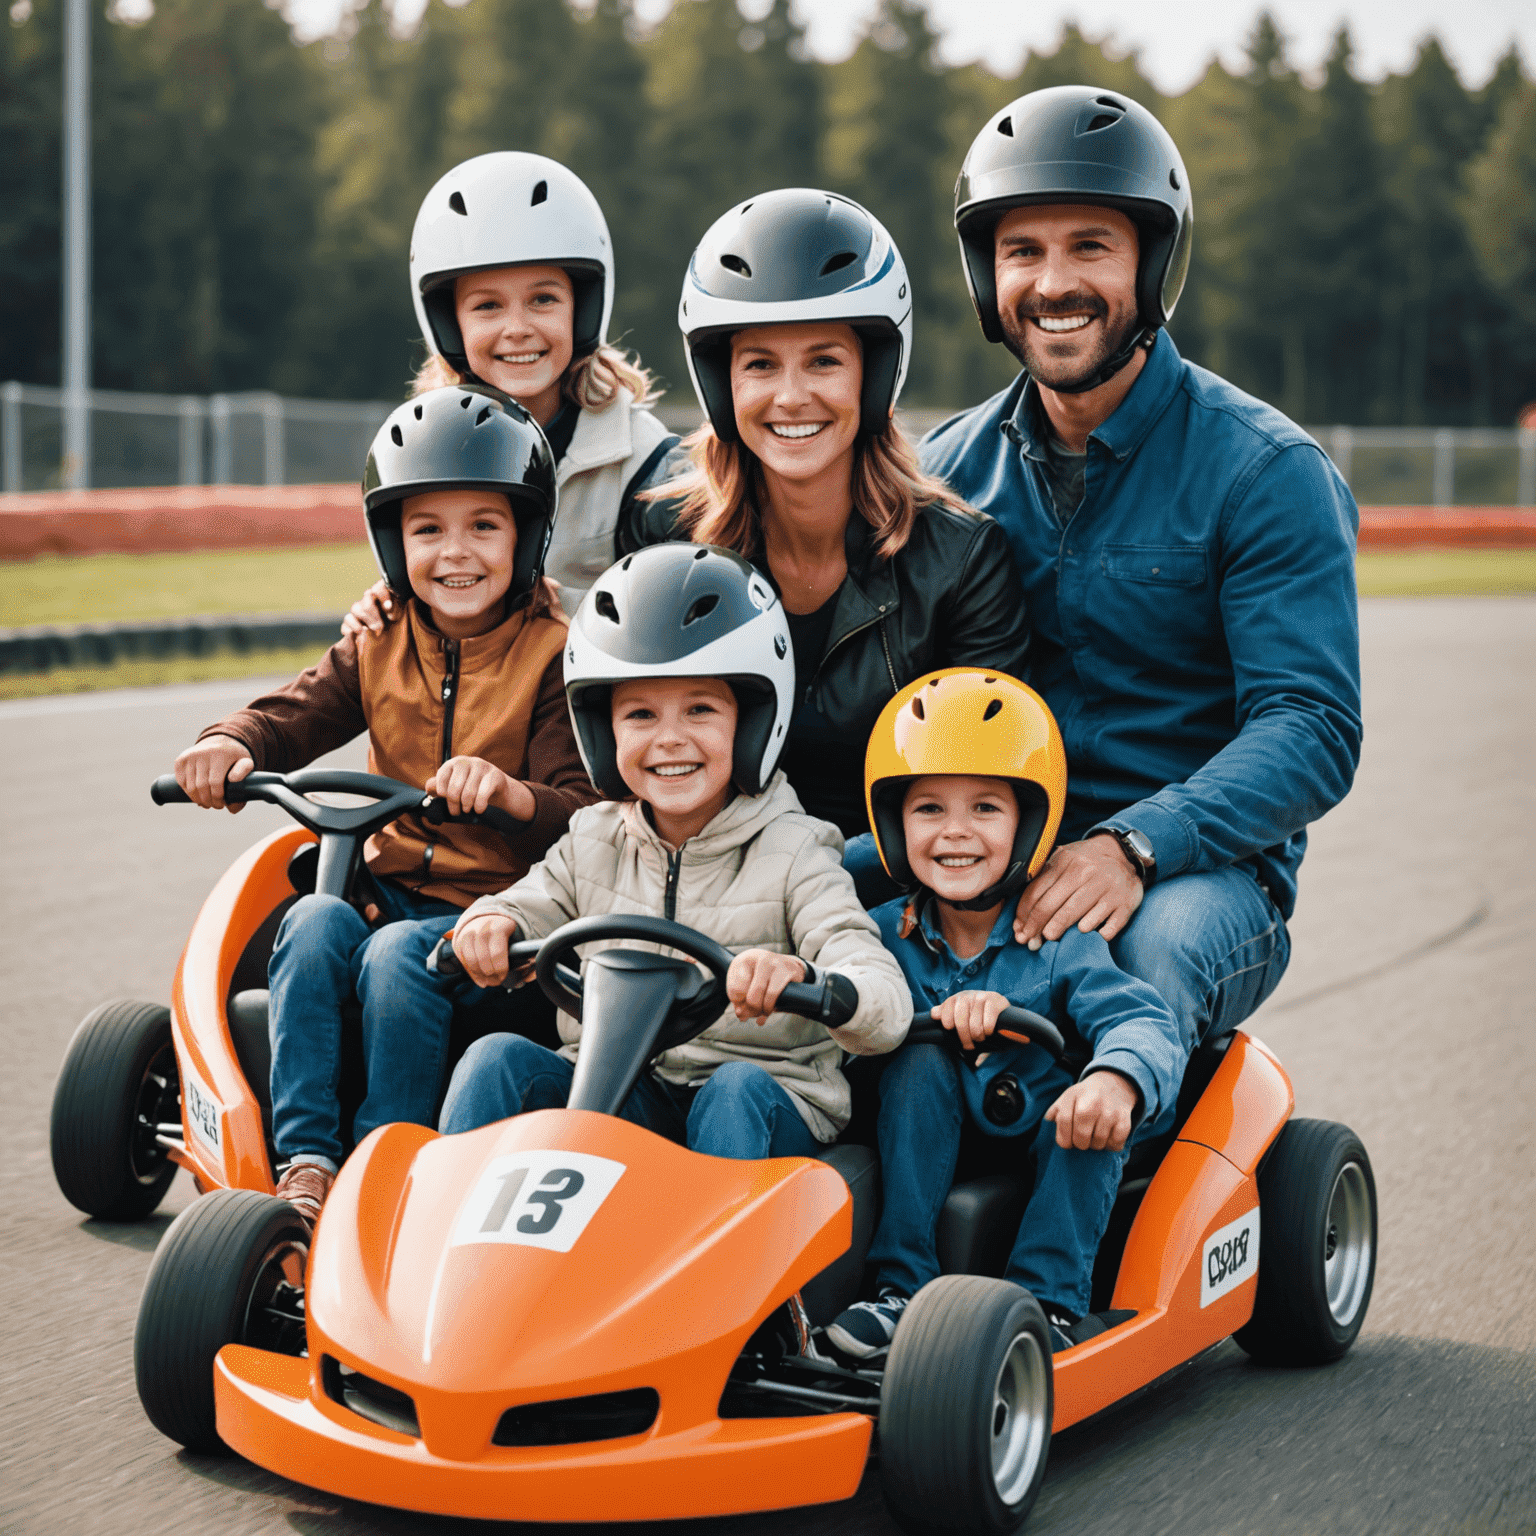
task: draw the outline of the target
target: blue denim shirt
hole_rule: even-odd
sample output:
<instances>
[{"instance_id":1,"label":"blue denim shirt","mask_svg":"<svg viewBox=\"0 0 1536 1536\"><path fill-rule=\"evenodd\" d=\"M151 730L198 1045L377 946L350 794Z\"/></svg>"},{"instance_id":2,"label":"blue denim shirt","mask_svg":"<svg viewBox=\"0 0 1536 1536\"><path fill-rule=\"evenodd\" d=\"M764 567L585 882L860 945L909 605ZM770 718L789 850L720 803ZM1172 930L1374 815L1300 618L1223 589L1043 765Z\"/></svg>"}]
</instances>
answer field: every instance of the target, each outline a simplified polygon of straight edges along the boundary
<instances>
[{"instance_id":1,"label":"blue denim shirt","mask_svg":"<svg viewBox=\"0 0 1536 1536\"><path fill-rule=\"evenodd\" d=\"M1283 415L1180 357L1168 334L1160 332L1143 370L1117 411L1089 436L1083 501L1065 522L1055 513L1046 476L1038 392L1024 374L995 398L938 426L921 444L922 465L1003 526L1018 562L1034 632L1028 681L1047 699L1062 729L1071 773L1063 841L1105 826L1140 830L1155 850L1158 878L1247 862L1286 918L1292 913L1307 827L1348 793L1362 736L1354 549L1359 514L1348 488L1316 443Z\"/></svg>"},{"instance_id":2,"label":"blue denim shirt","mask_svg":"<svg viewBox=\"0 0 1536 1536\"><path fill-rule=\"evenodd\" d=\"M1082 1075L1110 1068L1131 1080L1141 1093L1136 1125L1152 1134L1172 1114L1189 1054L1173 1015L1154 988L1118 968L1102 935L1073 929L1034 952L1012 938L1013 903L1005 903L981 954L966 960L955 956L936 925L934 900L924 895L917 900L918 920L906 938L900 937L908 897L886 903L871 912L885 944L901 966L919 1013L960 991L985 990L1001 993L1014 1004L1049 1018L1061 1028L1070 1048L1084 1045L1092 1056ZM1034 1101L1054 1065L1043 1049L1007 1046L989 1053L981 1068L962 1071L962 1083L973 1122L986 1132L999 1133L981 1114L981 1096L988 1081L1003 1070L1014 1070L1030 1098L1029 1110L1016 1126L1016 1133L1037 1126L1048 1104Z\"/></svg>"}]
</instances>

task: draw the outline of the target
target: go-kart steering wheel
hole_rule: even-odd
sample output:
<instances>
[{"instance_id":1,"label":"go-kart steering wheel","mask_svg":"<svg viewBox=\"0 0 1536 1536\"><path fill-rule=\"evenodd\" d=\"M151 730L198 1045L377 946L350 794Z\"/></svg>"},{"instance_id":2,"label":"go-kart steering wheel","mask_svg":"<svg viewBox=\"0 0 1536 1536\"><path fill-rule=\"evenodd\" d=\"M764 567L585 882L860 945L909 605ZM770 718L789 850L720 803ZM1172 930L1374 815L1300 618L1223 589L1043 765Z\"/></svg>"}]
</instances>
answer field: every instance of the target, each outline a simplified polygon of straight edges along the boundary
<instances>
[{"instance_id":1,"label":"go-kart steering wheel","mask_svg":"<svg viewBox=\"0 0 1536 1536\"><path fill-rule=\"evenodd\" d=\"M1059 1062L1066 1055L1067 1047L1062 1034L1055 1024L1043 1016L1019 1007L1009 1006L999 1015L994 1032L995 1037L1013 1044L1038 1044ZM936 1044L963 1051L958 1033L943 1027L927 1010L915 1015L906 1040L914 1044Z\"/></svg>"}]
</instances>

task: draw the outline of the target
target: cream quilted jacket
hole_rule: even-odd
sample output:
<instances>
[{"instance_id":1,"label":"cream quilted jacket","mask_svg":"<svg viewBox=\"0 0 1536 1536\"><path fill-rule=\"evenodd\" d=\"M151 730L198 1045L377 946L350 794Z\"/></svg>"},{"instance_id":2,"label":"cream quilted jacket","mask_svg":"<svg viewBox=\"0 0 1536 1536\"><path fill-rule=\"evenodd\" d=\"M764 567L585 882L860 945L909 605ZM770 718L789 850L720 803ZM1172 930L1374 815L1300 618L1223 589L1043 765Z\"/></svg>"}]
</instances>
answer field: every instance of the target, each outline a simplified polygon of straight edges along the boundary
<instances>
[{"instance_id":1,"label":"cream quilted jacket","mask_svg":"<svg viewBox=\"0 0 1536 1536\"><path fill-rule=\"evenodd\" d=\"M576 811L567 832L523 879L499 895L482 898L467 910L463 923L491 910L511 917L526 938L542 938L576 917L617 912L665 916L701 931L735 953L754 947L798 955L818 968L844 974L859 990L859 1008L850 1023L834 1030L795 1016L775 1012L765 1025L739 1021L729 1008L702 1036L661 1056L657 1071L678 1086L701 1083L726 1060L759 1062L788 1091L817 1140L831 1142L850 1118L849 1088L841 1070L842 1053L880 1054L901 1044L913 1015L911 998L900 969L885 948L841 864L842 836L832 824L809 817L782 773L777 772L762 796L738 796L700 832L675 852L659 838L637 802L606 802ZM564 1054L574 1058L581 1025L562 1012L559 1022Z\"/></svg>"}]
</instances>

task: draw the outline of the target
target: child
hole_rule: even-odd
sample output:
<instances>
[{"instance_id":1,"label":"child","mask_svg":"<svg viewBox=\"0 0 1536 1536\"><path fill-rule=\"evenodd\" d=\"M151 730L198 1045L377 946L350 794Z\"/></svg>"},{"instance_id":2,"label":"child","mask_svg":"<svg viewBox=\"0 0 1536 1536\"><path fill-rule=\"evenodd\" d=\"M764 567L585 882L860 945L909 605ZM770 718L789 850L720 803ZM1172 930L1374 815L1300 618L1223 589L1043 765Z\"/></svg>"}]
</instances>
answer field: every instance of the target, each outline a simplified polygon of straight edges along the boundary
<instances>
[{"instance_id":1,"label":"child","mask_svg":"<svg viewBox=\"0 0 1536 1536\"><path fill-rule=\"evenodd\" d=\"M1015 1137L1037 1157L1034 1186L1005 1275L1033 1293L1047 1315L1058 1350L1102 1330L1087 1319L1093 1263L1114 1200L1130 1134L1159 1130L1173 1110L1187 1055L1172 1014L1153 989L1118 970L1101 935L1073 930L1033 952L1012 937L1013 901L1049 854L1065 801L1066 769L1061 738L1047 707L1031 689L1001 674L952 668L931 674L901 690L885 708L870 740L865 771L871 821L886 871L916 894L881 906L873 915L918 1000L976 1056L959 1064L937 1046L908 1046L885 1065L878 1128L885 1203L868 1259L877 1266L877 1300L848 1307L826 1331L830 1344L861 1361L885 1355L907 1303L939 1273L935 1227L954 1175L964 1115L985 1132ZM1092 1058L1079 1076L1034 1045L985 1050L999 1015L1010 1003L1053 1018L1070 1044L1084 1043ZM983 1110L986 1086L1007 1071L1027 1096L1022 1115L1010 1125L993 1125Z\"/></svg>"},{"instance_id":2,"label":"child","mask_svg":"<svg viewBox=\"0 0 1536 1536\"><path fill-rule=\"evenodd\" d=\"M411 295L430 356L418 374L416 390L483 381L521 403L544 430L554 454L561 511L545 563L567 613L573 612L588 586L617 558L616 528L637 512L635 498L647 486L664 482L691 467L678 439L646 407L657 398L649 372L605 341L615 292L612 244L601 207L581 179L553 159L523 151L499 151L474 157L446 173L425 195L413 229L410 254ZM378 632L399 613L387 583L378 584L356 604L343 632L366 626Z\"/></svg>"},{"instance_id":3,"label":"child","mask_svg":"<svg viewBox=\"0 0 1536 1536\"><path fill-rule=\"evenodd\" d=\"M910 994L841 865L842 838L834 826L808 817L776 765L792 703L794 664L782 608L770 587L741 556L708 546L667 543L630 555L595 584L572 623L566 687L584 759L598 788L617 799L580 812L543 862L503 894L476 902L455 930L454 949L474 982L490 987L507 977L509 943L519 936L540 939L579 915L651 911L695 928L736 952L726 980L731 1007L700 1038L665 1053L624 1104L623 1116L700 1152L740 1159L813 1154L846 1126L851 1108L841 1053L876 1054L899 1045L911 1018ZM569 1093L581 1025L561 1014L559 1055L514 1035L487 1036L472 1046L455 1070L439 1125L444 1132L462 1132L527 1110L562 1106ZM816 980L824 969L854 982L859 1004L850 1022L836 1029L773 1010L785 983Z\"/></svg>"},{"instance_id":4,"label":"child","mask_svg":"<svg viewBox=\"0 0 1536 1536\"><path fill-rule=\"evenodd\" d=\"M337 1094L343 1005L355 992L362 1005L368 1093L353 1123L356 1139L393 1120L430 1124L444 1069L454 1002L450 989L425 969L425 955L472 900L522 875L594 796L577 753L564 698L561 660L567 626L543 611L539 582L555 506L553 465L541 433L519 406L486 389L448 388L392 412L373 443L364 477L367 526L376 557L392 586L416 594L407 619L382 637L344 638L294 682L205 731L174 765L181 787L203 807L223 807L225 780L238 782L254 769L294 771L367 729L370 770L443 797L454 814L497 806L527 826L516 838L468 825L430 826L415 816L401 818L369 841L365 856L374 889L364 915L334 896L304 895L283 918L270 963L273 1137L283 1171L276 1192L313 1223L345 1150Z\"/></svg>"}]
</instances>

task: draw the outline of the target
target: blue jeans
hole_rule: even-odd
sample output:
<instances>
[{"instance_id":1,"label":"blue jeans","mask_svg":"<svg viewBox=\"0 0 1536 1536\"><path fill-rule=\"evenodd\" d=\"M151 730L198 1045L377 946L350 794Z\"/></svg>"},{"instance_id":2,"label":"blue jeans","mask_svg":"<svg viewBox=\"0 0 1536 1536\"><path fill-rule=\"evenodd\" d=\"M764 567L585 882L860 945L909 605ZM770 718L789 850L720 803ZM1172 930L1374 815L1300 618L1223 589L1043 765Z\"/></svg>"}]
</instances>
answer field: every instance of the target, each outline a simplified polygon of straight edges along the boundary
<instances>
[{"instance_id":1,"label":"blue jeans","mask_svg":"<svg viewBox=\"0 0 1536 1536\"><path fill-rule=\"evenodd\" d=\"M1287 926L1265 891L1246 868L1232 865L1223 870L1180 875L1152 885L1129 925L1110 944L1111 954L1121 969L1153 986L1170 1006L1189 1045L1216 1038L1241 1025L1277 987L1291 956Z\"/></svg>"},{"instance_id":2,"label":"blue jeans","mask_svg":"<svg viewBox=\"0 0 1536 1536\"><path fill-rule=\"evenodd\" d=\"M420 896L387 878L376 882L383 926L372 930L352 905L332 895L301 896L281 922L269 967L273 1139L280 1162L300 1158L338 1167L345 1153L338 1096L344 1006L355 996L361 1004L368 1092L353 1121L356 1142L380 1125L400 1120L430 1126L446 1061L455 1003L466 999L463 981L430 974L425 965L428 954L462 914L460 907Z\"/></svg>"},{"instance_id":3,"label":"blue jeans","mask_svg":"<svg viewBox=\"0 0 1536 1536\"><path fill-rule=\"evenodd\" d=\"M867 1259L877 1266L877 1288L911 1296L939 1274L936 1240L938 1218L953 1181L965 1112L957 1072L966 1070L945 1047L905 1045L885 1059L880 1081L878 1136L884 1194L881 1216ZM1034 1186L1007 1264L1006 1278L1029 1289L1039 1301L1081 1315L1089 1310L1093 1264L1113 1205L1127 1151L1058 1149L1055 1124L1041 1119L1015 1137L996 1139L1004 1160L1014 1161L1021 1176L1031 1149L1037 1161ZM1044 1110L1073 1080L1071 1074L1038 1051L1021 1053L1019 1070L1032 1103Z\"/></svg>"},{"instance_id":4,"label":"blue jeans","mask_svg":"<svg viewBox=\"0 0 1536 1536\"><path fill-rule=\"evenodd\" d=\"M735 1061L722 1064L698 1090L674 1088L646 1072L621 1108L622 1118L705 1155L738 1159L817 1155L821 1147L787 1093L764 1068L752 1062ZM565 1058L516 1034L493 1034L474 1042L455 1068L438 1126L446 1135L464 1132L528 1111L566 1106L575 1066Z\"/></svg>"}]
</instances>

